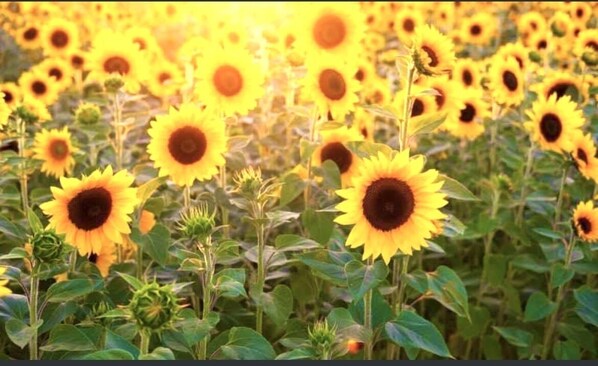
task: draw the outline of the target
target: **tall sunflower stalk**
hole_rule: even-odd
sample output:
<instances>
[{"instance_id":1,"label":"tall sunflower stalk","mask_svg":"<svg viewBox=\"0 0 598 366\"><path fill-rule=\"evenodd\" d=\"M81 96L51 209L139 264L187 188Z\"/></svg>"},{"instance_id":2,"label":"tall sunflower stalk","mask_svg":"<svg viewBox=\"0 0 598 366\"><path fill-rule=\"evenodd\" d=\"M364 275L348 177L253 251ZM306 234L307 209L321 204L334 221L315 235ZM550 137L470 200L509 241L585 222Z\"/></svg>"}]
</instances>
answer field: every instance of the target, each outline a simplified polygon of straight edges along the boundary
<instances>
[{"instance_id":1,"label":"tall sunflower stalk","mask_svg":"<svg viewBox=\"0 0 598 366\"><path fill-rule=\"evenodd\" d=\"M18 150L19 158L21 159L19 177L21 193L21 197L23 212L26 216L28 209L29 205L28 198L28 187L27 166L25 158L25 152L26 142L27 136L26 125L25 121L21 118L17 116L16 123L18 139Z\"/></svg>"}]
</instances>

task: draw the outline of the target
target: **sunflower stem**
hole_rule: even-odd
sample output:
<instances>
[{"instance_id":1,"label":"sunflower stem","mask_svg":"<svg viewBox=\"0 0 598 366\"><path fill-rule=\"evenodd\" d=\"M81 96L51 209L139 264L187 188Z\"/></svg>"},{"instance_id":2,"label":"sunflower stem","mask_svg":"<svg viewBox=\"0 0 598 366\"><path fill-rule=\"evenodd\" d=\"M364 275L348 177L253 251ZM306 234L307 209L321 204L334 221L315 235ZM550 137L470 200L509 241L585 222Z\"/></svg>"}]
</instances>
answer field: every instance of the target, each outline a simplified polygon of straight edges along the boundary
<instances>
[{"instance_id":1,"label":"sunflower stem","mask_svg":"<svg viewBox=\"0 0 598 366\"><path fill-rule=\"evenodd\" d=\"M304 207L306 210L309 205L310 198L311 194L312 174L312 154L310 154L307 163L307 181L308 183L304 191ZM309 143L311 144L315 143L316 127L318 119L318 116L315 110L310 121L309 130Z\"/></svg>"},{"instance_id":2,"label":"sunflower stem","mask_svg":"<svg viewBox=\"0 0 598 366\"><path fill-rule=\"evenodd\" d=\"M528 152L522 184L516 219L516 223L519 228L521 226L527 193L528 188L527 183L530 177L533 165L535 145L532 141Z\"/></svg>"},{"instance_id":3,"label":"sunflower stem","mask_svg":"<svg viewBox=\"0 0 598 366\"><path fill-rule=\"evenodd\" d=\"M409 135L408 137L409 119L410 115L412 106L411 93L412 86L415 74L415 66L412 61L408 64L407 75L407 81L405 97L404 104L404 111L402 124L400 132L400 142L399 147L400 151L401 151L407 148L408 141Z\"/></svg>"},{"instance_id":4,"label":"sunflower stem","mask_svg":"<svg viewBox=\"0 0 598 366\"><path fill-rule=\"evenodd\" d=\"M560 220L564 190L565 184L569 169L568 165L564 168L562 177L561 177L559 189L556 206L555 209L555 216L553 224L553 231L557 227Z\"/></svg>"},{"instance_id":5,"label":"sunflower stem","mask_svg":"<svg viewBox=\"0 0 598 366\"><path fill-rule=\"evenodd\" d=\"M70 272L72 273L76 272L76 268L78 256L77 250L78 249L74 248L70 256Z\"/></svg>"},{"instance_id":6,"label":"sunflower stem","mask_svg":"<svg viewBox=\"0 0 598 366\"><path fill-rule=\"evenodd\" d=\"M30 326L32 334L29 342L29 346L30 360L38 360L38 299L39 278L38 277L38 265L36 261L33 261L32 265L32 269L30 279L30 289L29 308Z\"/></svg>"},{"instance_id":7,"label":"sunflower stem","mask_svg":"<svg viewBox=\"0 0 598 366\"><path fill-rule=\"evenodd\" d=\"M139 348L140 352L140 356L147 355L149 352L149 345L151 337L151 333L150 333L145 330L141 330L140 333L140 346Z\"/></svg>"},{"instance_id":8,"label":"sunflower stem","mask_svg":"<svg viewBox=\"0 0 598 366\"><path fill-rule=\"evenodd\" d=\"M115 139L116 166L118 171L122 170L123 166L123 148L122 119L122 115L121 106L119 102L118 91L113 94L114 123Z\"/></svg>"},{"instance_id":9,"label":"sunflower stem","mask_svg":"<svg viewBox=\"0 0 598 366\"><path fill-rule=\"evenodd\" d=\"M401 313L403 305L405 298L406 282L400 280L403 276L407 274L409 265L410 256L404 255L401 261L401 266L399 278L399 289L397 301L394 305L395 305L396 313L397 317ZM400 346L397 345L396 349L396 353L397 359L399 359L401 350Z\"/></svg>"},{"instance_id":10,"label":"sunflower stem","mask_svg":"<svg viewBox=\"0 0 598 366\"><path fill-rule=\"evenodd\" d=\"M191 195L190 190L191 190L190 186L186 185L185 184L184 191L184 196L183 194L184 200L184 206L185 210L189 210L189 209L191 205Z\"/></svg>"},{"instance_id":11,"label":"sunflower stem","mask_svg":"<svg viewBox=\"0 0 598 366\"><path fill-rule=\"evenodd\" d=\"M552 342L561 303L564 299L565 290L566 284L563 284L558 287L555 303L556 301L556 308L548 320L547 319L546 332L544 338L542 356L542 360L546 360L549 356L551 350ZM572 228L569 241L566 245L566 249L565 262L564 266L567 271L571 265L573 251L576 243L575 236L574 238L575 229ZM554 274L551 269L551 279Z\"/></svg>"},{"instance_id":12,"label":"sunflower stem","mask_svg":"<svg viewBox=\"0 0 598 366\"><path fill-rule=\"evenodd\" d=\"M18 139L18 153L21 160L20 167L20 183L21 195L22 207L24 215L27 216L28 206L29 208L28 195L28 179L26 169L25 151L26 137L26 125L24 121L19 117L16 122L17 123Z\"/></svg>"},{"instance_id":13,"label":"sunflower stem","mask_svg":"<svg viewBox=\"0 0 598 366\"><path fill-rule=\"evenodd\" d=\"M262 335L263 319L263 315L262 296L265 282L266 272L264 260L265 238L265 233L263 221L263 211L260 204L257 202L258 210L258 222L256 226L257 242L257 280L258 300L256 312L256 331Z\"/></svg>"},{"instance_id":14,"label":"sunflower stem","mask_svg":"<svg viewBox=\"0 0 598 366\"><path fill-rule=\"evenodd\" d=\"M215 270L211 241L211 237L209 235L206 240L206 244L203 251L205 260L205 271L202 277L203 297L203 306L201 320L206 321L206 322L211 311L212 303L212 281ZM201 340L198 360L207 360L207 348L209 340L209 333Z\"/></svg>"},{"instance_id":15,"label":"sunflower stem","mask_svg":"<svg viewBox=\"0 0 598 366\"><path fill-rule=\"evenodd\" d=\"M369 332L369 336L367 341L365 345L364 356L364 360L372 360L373 347L374 337L372 323L372 307L373 289L369 289L366 293L364 299L364 326ZM369 257L367 265L372 267L374 263L373 257Z\"/></svg>"}]
</instances>

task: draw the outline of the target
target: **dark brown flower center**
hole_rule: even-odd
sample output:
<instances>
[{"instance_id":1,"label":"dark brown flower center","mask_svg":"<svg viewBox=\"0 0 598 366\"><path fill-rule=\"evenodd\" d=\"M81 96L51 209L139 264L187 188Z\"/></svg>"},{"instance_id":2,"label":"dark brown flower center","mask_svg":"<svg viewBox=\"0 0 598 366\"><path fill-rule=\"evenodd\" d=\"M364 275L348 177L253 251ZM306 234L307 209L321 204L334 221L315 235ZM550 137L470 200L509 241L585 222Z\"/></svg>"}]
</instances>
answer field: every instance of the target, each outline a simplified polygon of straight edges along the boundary
<instances>
[{"instance_id":1,"label":"dark brown flower center","mask_svg":"<svg viewBox=\"0 0 598 366\"><path fill-rule=\"evenodd\" d=\"M423 52L424 50L430 59L429 67L434 67L438 65L439 61L437 56L433 49L427 46L422 46Z\"/></svg>"},{"instance_id":2,"label":"dark brown flower center","mask_svg":"<svg viewBox=\"0 0 598 366\"><path fill-rule=\"evenodd\" d=\"M359 68L355 75L355 77L358 81L362 82L363 81L365 77L365 73L364 73L363 69Z\"/></svg>"},{"instance_id":3,"label":"dark brown flower center","mask_svg":"<svg viewBox=\"0 0 598 366\"><path fill-rule=\"evenodd\" d=\"M200 160L205 154L207 147L207 140L205 134L198 128L190 126L186 126L176 130L171 135L168 142L168 148L171 155L177 162L186 165L192 164Z\"/></svg>"},{"instance_id":4,"label":"dark brown flower center","mask_svg":"<svg viewBox=\"0 0 598 366\"><path fill-rule=\"evenodd\" d=\"M562 130L562 125L559 117L552 113L548 113L543 116L540 122L540 131L546 141L551 142L557 141L561 134Z\"/></svg>"},{"instance_id":5,"label":"dark brown flower center","mask_svg":"<svg viewBox=\"0 0 598 366\"><path fill-rule=\"evenodd\" d=\"M56 140L51 141L49 150L52 157L56 160L62 160L67 157L69 151L67 143L63 140L56 139Z\"/></svg>"},{"instance_id":6,"label":"dark brown flower center","mask_svg":"<svg viewBox=\"0 0 598 366\"><path fill-rule=\"evenodd\" d=\"M158 79L161 84L163 84L167 81L171 79L171 75L170 74L166 72L163 72L159 74Z\"/></svg>"},{"instance_id":7,"label":"dark brown flower center","mask_svg":"<svg viewBox=\"0 0 598 366\"><path fill-rule=\"evenodd\" d=\"M545 40L541 40L538 44L537 46L539 46L536 48L541 49L546 49L547 47L547 41Z\"/></svg>"},{"instance_id":8,"label":"dark brown flower center","mask_svg":"<svg viewBox=\"0 0 598 366\"><path fill-rule=\"evenodd\" d=\"M473 81L473 77L472 73L468 70L464 70L462 74L462 79L465 85L470 86L472 85Z\"/></svg>"},{"instance_id":9,"label":"dark brown flower center","mask_svg":"<svg viewBox=\"0 0 598 366\"><path fill-rule=\"evenodd\" d=\"M505 71L502 75L502 79L503 83L507 88L510 92L517 90L518 85L518 81L516 76L513 72L509 71Z\"/></svg>"},{"instance_id":10,"label":"dark brown flower center","mask_svg":"<svg viewBox=\"0 0 598 366\"><path fill-rule=\"evenodd\" d=\"M63 48L67 45L69 41L69 37L67 33L65 31L61 30L57 30L52 33L51 37L51 41L52 45L58 48Z\"/></svg>"},{"instance_id":11,"label":"dark brown flower center","mask_svg":"<svg viewBox=\"0 0 598 366\"><path fill-rule=\"evenodd\" d=\"M61 80L63 76L63 71L58 68L55 67L55 68L50 69L49 74L49 76L51 76L55 77L57 81Z\"/></svg>"},{"instance_id":12,"label":"dark brown flower center","mask_svg":"<svg viewBox=\"0 0 598 366\"><path fill-rule=\"evenodd\" d=\"M139 45L140 50L145 50L147 47L145 40L144 40L141 38L136 38L132 41L135 43L138 45Z\"/></svg>"},{"instance_id":13,"label":"dark brown flower center","mask_svg":"<svg viewBox=\"0 0 598 366\"><path fill-rule=\"evenodd\" d=\"M352 163L353 157L351 151L346 148L342 143L338 142L333 142L325 145L322 149L320 155L321 161L332 160L337 166L341 174L347 172L350 168Z\"/></svg>"},{"instance_id":14,"label":"dark brown flower center","mask_svg":"<svg viewBox=\"0 0 598 366\"><path fill-rule=\"evenodd\" d=\"M411 188L403 181L393 178L381 178L370 184L366 191L362 204L363 213L370 224L375 228L382 231L390 231L401 226L409 219L415 208L415 199Z\"/></svg>"},{"instance_id":15,"label":"dark brown flower center","mask_svg":"<svg viewBox=\"0 0 598 366\"><path fill-rule=\"evenodd\" d=\"M105 72L110 73L118 73L122 75L128 74L130 70L130 65L128 61L124 58L119 56L112 56L105 61L103 66Z\"/></svg>"},{"instance_id":16,"label":"dark brown flower center","mask_svg":"<svg viewBox=\"0 0 598 366\"><path fill-rule=\"evenodd\" d=\"M84 59L81 57L77 55L75 55L71 57L71 63L75 68L79 69L83 66L84 62Z\"/></svg>"},{"instance_id":17,"label":"dark brown flower center","mask_svg":"<svg viewBox=\"0 0 598 366\"><path fill-rule=\"evenodd\" d=\"M578 18L582 18L584 14L584 10L581 8L577 8L576 13L576 15Z\"/></svg>"},{"instance_id":18,"label":"dark brown flower center","mask_svg":"<svg viewBox=\"0 0 598 366\"><path fill-rule=\"evenodd\" d=\"M438 93L439 94L435 96L435 99L438 109L440 109L444 106L446 99L446 97L443 90L439 88L435 88L435 89Z\"/></svg>"},{"instance_id":19,"label":"dark brown flower center","mask_svg":"<svg viewBox=\"0 0 598 366\"><path fill-rule=\"evenodd\" d=\"M470 27L470 32L471 34L476 36L480 34L482 30L481 26L476 24Z\"/></svg>"},{"instance_id":20,"label":"dark brown flower center","mask_svg":"<svg viewBox=\"0 0 598 366\"><path fill-rule=\"evenodd\" d=\"M33 27L31 27L27 29L23 34L24 39L29 41L33 40L37 37L39 33L37 29Z\"/></svg>"},{"instance_id":21,"label":"dark brown flower center","mask_svg":"<svg viewBox=\"0 0 598 366\"><path fill-rule=\"evenodd\" d=\"M367 138L368 137L368 133L367 128L363 127L360 130L361 133L364 138Z\"/></svg>"},{"instance_id":22,"label":"dark brown flower center","mask_svg":"<svg viewBox=\"0 0 598 366\"><path fill-rule=\"evenodd\" d=\"M580 228L583 232L585 234L589 234L592 230L592 225L591 221L588 218L582 217L577 220L577 221Z\"/></svg>"},{"instance_id":23,"label":"dark brown flower center","mask_svg":"<svg viewBox=\"0 0 598 366\"><path fill-rule=\"evenodd\" d=\"M13 94L10 92L5 90L1 91L4 93L4 98L3 96L4 101L8 104L12 102L14 98Z\"/></svg>"},{"instance_id":24,"label":"dark brown flower center","mask_svg":"<svg viewBox=\"0 0 598 366\"><path fill-rule=\"evenodd\" d=\"M42 95L46 93L47 89L46 84L41 81L34 81L31 86L32 91L37 95Z\"/></svg>"},{"instance_id":25,"label":"dark brown flower center","mask_svg":"<svg viewBox=\"0 0 598 366\"><path fill-rule=\"evenodd\" d=\"M404 20L403 25L403 29L408 32L413 32L414 28L415 28L415 24L413 20L409 18L408 18Z\"/></svg>"},{"instance_id":26,"label":"dark brown flower center","mask_svg":"<svg viewBox=\"0 0 598 366\"><path fill-rule=\"evenodd\" d=\"M91 231L104 225L110 216L112 209L112 198L109 191L102 187L97 187L82 191L75 196L68 204L68 216L70 221L79 229L87 231Z\"/></svg>"},{"instance_id":27,"label":"dark brown flower center","mask_svg":"<svg viewBox=\"0 0 598 366\"><path fill-rule=\"evenodd\" d=\"M328 99L335 100L339 100L345 95L346 91L346 85L343 76L338 71L331 69L325 69L320 73L319 80L319 86L322 92Z\"/></svg>"},{"instance_id":28,"label":"dark brown flower center","mask_svg":"<svg viewBox=\"0 0 598 366\"><path fill-rule=\"evenodd\" d=\"M243 86L243 78L241 74L238 69L232 66L226 65L218 67L213 76L213 82L215 86L219 93L228 97L234 96L240 92Z\"/></svg>"},{"instance_id":29,"label":"dark brown flower center","mask_svg":"<svg viewBox=\"0 0 598 366\"><path fill-rule=\"evenodd\" d=\"M476 109L475 108L472 104L468 103L466 103L466 107L460 111L460 121L465 123L469 123L472 122L475 117L476 113Z\"/></svg>"},{"instance_id":30,"label":"dark brown flower center","mask_svg":"<svg viewBox=\"0 0 598 366\"><path fill-rule=\"evenodd\" d=\"M577 159L582 161L587 164L588 162L588 158L586 153L583 149L579 148L578 148L576 152L577 156Z\"/></svg>"},{"instance_id":31,"label":"dark brown flower center","mask_svg":"<svg viewBox=\"0 0 598 366\"><path fill-rule=\"evenodd\" d=\"M240 40L239 34L232 32L228 34L228 38L230 42L235 44L239 42Z\"/></svg>"},{"instance_id":32,"label":"dark brown flower center","mask_svg":"<svg viewBox=\"0 0 598 366\"><path fill-rule=\"evenodd\" d=\"M342 43L346 36L346 27L344 21L339 16L332 14L327 14L320 17L316 22L313 29L313 36L316 43L321 47L325 49L331 49L336 47Z\"/></svg>"},{"instance_id":33,"label":"dark brown flower center","mask_svg":"<svg viewBox=\"0 0 598 366\"><path fill-rule=\"evenodd\" d=\"M411 117L415 117L420 115L423 114L425 107L423 102L419 99L415 99L413 105L411 115Z\"/></svg>"},{"instance_id":34,"label":"dark brown flower center","mask_svg":"<svg viewBox=\"0 0 598 366\"><path fill-rule=\"evenodd\" d=\"M96 264L98 259L98 255L94 253L91 253L88 258L88 261L92 263Z\"/></svg>"},{"instance_id":35,"label":"dark brown flower center","mask_svg":"<svg viewBox=\"0 0 598 366\"><path fill-rule=\"evenodd\" d=\"M574 84L567 82L561 82L556 84L550 88L547 94L547 98L555 92L557 96L557 100L566 95L569 94L574 98L572 99L577 99L578 92L577 88Z\"/></svg>"}]
</instances>

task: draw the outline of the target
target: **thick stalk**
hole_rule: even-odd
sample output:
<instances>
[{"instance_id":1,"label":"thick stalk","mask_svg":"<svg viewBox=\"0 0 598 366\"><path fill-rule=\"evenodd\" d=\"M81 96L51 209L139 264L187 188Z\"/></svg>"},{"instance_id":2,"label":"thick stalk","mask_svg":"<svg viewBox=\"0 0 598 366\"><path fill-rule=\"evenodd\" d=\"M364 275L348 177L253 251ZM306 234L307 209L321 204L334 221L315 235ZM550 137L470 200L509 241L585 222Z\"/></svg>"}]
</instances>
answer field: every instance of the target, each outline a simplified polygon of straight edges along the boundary
<instances>
[{"instance_id":1,"label":"thick stalk","mask_svg":"<svg viewBox=\"0 0 598 366\"><path fill-rule=\"evenodd\" d=\"M141 330L140 333L140 346L139 348L140 352L140 356L149 354L149 345L151 337L151 333L150 333L145 330Z\"/></svg>"},{"instance_id":2,"label":"thick stalk","mask_svg":"<svg viewBox=\"0 0 598 366\"><path fill-rule=\"evenodd\" d=\"M26 125L24 121L20 118L17 119L18 139L18 153L21 160L20 165L20 181L21 195L22 207L24 215L27 215L29 205L28 198L28 181L26 169L25 153L26 133Z\"/></svg>"},{"instance_id":3,"label":"thick stalk","mask_svg":"<svg viewBox=\"0 0 598 366\"><path fill-rule=\"evenodd\" d=\"M522 184L516 219L516 223L519 227L522 222L526 199L528 186L527 183L530 177L532 169L533 164L534 152L535 147L533 142L532 142L528 151L524 174Z\"/></svg>"},{"instance_id":4,"label":"thick stalk","mask_svg":"<svg viewBox=\"0 0 598 366\"><path fill-rule=\"evenodd\" d=\"M408 65L407 76L407 81L405 98L404 103L404 111L401 129L400 134L401 135L399 147L401 151L407 148L408 141L408 137L409 120L411 113L412 104L411 95L411 91L414 77L415 73L415 66L412 62Z\"/></svg>"},{"instance_id":5,"label":"thick stalk","mask_svg":"<svg viewBox=\"0 0 598 366\"><path fill-rule=\"evenodd\" d=\"M258 260L257 267L257 287L259 291L259 300L257 305L256 314L256 331L262 335L263 317L263 308L261 303L261 299L263 292L265 282L266 272L264 260L264 250L265 246L264 239L264 225L262 222L262 214L260 208L259 221L256 227L257 231L257 244L258 248L257 259Z\"/></svg>"},{"instance_id":6,"label":"thick stalk","mask_svg":"<svg viewBox=\"0 0 598 366\"><path fill-rule=\"evenodd\" d=\"M211 300L212 302L212 293L211 289L214 272L215 271L212 254L211 239L209 236L207 239L207 244L204 251L206 270L203 277L203 306L201 319L207 322L208 317L212 307ZM209 340L209 335L206 335L202 340L200 344L200 349L199 360L207 360L207 348Z\"/></svg>"},{"instance_id":7,"label":"thick stalk","mask_svg":"<svg viewBox=\"0 0 598 366\"><path fill-rule=\"evenodd\" d=\"M364 360L372 360L373 346L374 337L372 323L372 307L373 289L371 289L366 292L364 299L364 327L369 331L369 335L368 340L365 345L364 354ZM374 262L372 258L368 259L368 266L373 266Z\"/></svg>"},{"instance_id":8,"label":"thick stalk","mask_svg":"<svg viewBox=\"0 0 598 366\"><path fill-rule=\"evenodd\" d=\"M560 218L562 206L563 197L564 193L564 189L569 168L568 169L568 165L564 170L560 182L559 190L555 210L555 216L553 224L553 230L555 230L558 225Z\"/></svg>"},{"instance_id":9,"label":"thick stalk","mask_svg":"<svg viewBox=\"0 0 598 366\"><path fill-rule=\"evenodd\" d=\"M30 360L38 360L38 328L37 324L38 320L38 295L39 283L37 263L32 263L32 268L30 280L31 281L30 286L29 312L30 320L30 326L32 333L29 343Z\"/></svg>"},{"instance_id":10,"label":"thick stalk","mask_svg":"<svg viewBox=\"0 0 598 366\"><path fill-rule=\"evenodd\" d=\"M184 209L187 210L190 208L191 204L191 199L190 186L187 186L187 184L184 188L184 192L183 196L184 200Z\"/></svg>"},{"instance_id":11,"label":"thick stalk","mask_svg":"<svg viewBox=\"0 0 598 366\"><path fill-rule=\"evenodd\" d=\"M119 104L118 92L115 92L113 97L114 119L115 143L116 163L117 171L120 171L123 167L123 148L122 113L120 103Z\"/></svg>"}]
</instances>

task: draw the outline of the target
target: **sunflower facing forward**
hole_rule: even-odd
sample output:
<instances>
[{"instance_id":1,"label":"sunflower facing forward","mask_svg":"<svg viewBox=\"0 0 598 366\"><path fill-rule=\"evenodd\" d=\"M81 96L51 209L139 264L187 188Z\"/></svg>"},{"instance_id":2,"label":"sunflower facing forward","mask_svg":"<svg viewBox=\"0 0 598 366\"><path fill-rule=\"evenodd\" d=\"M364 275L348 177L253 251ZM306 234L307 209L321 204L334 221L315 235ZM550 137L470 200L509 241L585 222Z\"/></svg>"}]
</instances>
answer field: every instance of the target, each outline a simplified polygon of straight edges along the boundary
<instances>
[{"instance_id":1,"label":"sunflower facing forward","mask_svg":"<svg viewBox=\"0 0 598 366\"><path fill-rule=\"evenodd\" d=\"M549 74L541 83L534 85L533 91L535 91L541 98L548 99L551 95L556 94L557 99L569 94L573 100L578 100L580 92L582 91L581 80L577 77L569 73L556 71Z\"/></svg>"},{"instance_id":2,"label":"sunflower facing forward","mask_svg":"<svg viewBox=\"0 0 598 366\"><path fill-rule=\"evenodd\" d=\"M44 213L50 217L49 228L54 228L58 234L65 234L67 242L76 247L80 255L86 255L91 252L99 253L106 242L122 243L124 234L130 234L129 222L132 220L130 216L137 202L136 188L130 187L135 178L124 170L114 174L111 165L102 172L96 169L92 174L81 179L64 177L60 179L62 188L51 187L54 200L41 204L40 207Z\"/></svg>"},{"instance_id":3,"label":"sunflower facing forward","mask_svg":"<svg viewBox=\"0 0 598 366\"><path fill-rule=\"evenodd\" d=\"M525 123L525 127L532 133L532 138L540 143L540 146L544 149L559 152L565 151L568 152L573 149L572 139L577 130L584 124L584 119L581 110L577 109L576 103L572 101L569 96L564 96L557 100L557 94L552 94L548 100L541 98L532 104L532 109L526 113L531 121Z\"/></svg>"},{"instance_id":4,"label":"sunflower facing forward","mask_svg":"<svg viewBox=\"0 0 598 366\"><path fill-rule=\"evenodd\" d=\"M319 147L314 151L313 160L314 166L320 166L325 160L332 160L337 166L340 172L343 187L348 187L351 183L351 179L357 170L359 165L359 157L350 151L347 146L347 142L358 141L363 141L363 136L357 130L348 128L345 126L331 130L324 130L320 132L322 141Z\"/></svg>"},{"instance_id":5,"label":"sunflower facing forward","mask_svg":"<svg viewBox=\"0 0 598 366\"><path fill-rule=\"evenodd\" d=\"M447 120L444 125L451 134L457 137L473 140L483 133L485 129L484 127L483 120L490 115L488 103L483 100L483 94L481 90L477 89L467 89L462 94L462 107L459 112L447 115Z\"/></svg>"},{"instance_id":6,"label":"sunflower facing forward","mask_svg":"<svg viewBox=\"0 0 598 366\"><path fill-rule=\"evenodd\" d=\"M197 76L198 80L196 91L199 100L206 104L208 108L219 114L227 116L237 113L245 114L256 106L258 99L262 97L264 91L263 87L264 75L260 66L249 52L240 48L230 48L224 49L216 47L202 57L198 62Z\"/></svg>"},{"instance_id":7,"label":"sunflower facing forward","mask_svg":"<svg viewBox=\"0 0 598 366\"><path fill-rule=\"evenodd\" d=\"M576 167L583 176L588 179L592 179L598 183L598 159L596 156L596 147L592 138L591 134L584 134L578 131L573 139L573 149L571 154L575 162Z\"/></svg>"},{"instance_id":8,"label":"sunflower facing forward","mask_svg":"<svg viewBox=\"0 0 598 366\"><path fill-rule=\"evenodd\" d=\"M594 208L592 200L587 202L580 202L574 211L573 218L573 223L578 235L583 241L590 242L595 242L598 238L598 209Z\"/></svg>"},{"instance_id":9,"label":"sunflower facing forward","mask_svg":"<svg viewBox=\"0 0 598 366\"><path fill-rule=\"evenodd\" d=\"M150 158L154 163L155 167L160 170L160 176L170 176L174 183L181 186L191 186L195 179L202 181L209 179L217 173L219 167L226 163L223 155L226 151L227 141L224 122L216 117L210 112L191 104L184 104L177 110L171 107L168 115L157 116L155 121L151 122L151 127L148 131L151 140L147 148Z\"/></svg>"},{"instance_id":10,"label":"sunflower facing forward","mask_svg":"<svg viewBox=\"0 0 598 366\"><path fill-rule=\"evenodd\" d=\"M509 57L506 61L501 57L495 57L492 63L489 74L490 79L489 88L495 101L506 106L517 106L522 103L524 98L523 79L523 73L522 73L518 63L514 57Z\"/></svg>"},{"instance_id":11,"label":"sunflower facing forward","mask_svg":"<svg viewBox=\"0 0 598 366\"><path fill-rule=\"evenodd\" d=\"M338 195L345 199L335 207L345 213L334 220L341 225L354 225L345 243L350 247L364 246L363 259L382 257L387 264L397 252L410 256L413 251L427 246L426 239L431 238L436 229L434 221L446 217L439 209L447 204L444 194L439 192L444 182L440 181L436 169L423 172L424 162L423 156L409 158L409 150L403 150L390 159L382 154L363 160L357 176L353 179L354 187L337 191Z\"/></svg>"},{"instance_id":12,"label":"sunflower facing forward","mask_svg":"<svg viewBox=\"0 0 598 366\"><path fill-rule=\"evenodd\" d=\"M70 172L75 164L75 161L72 155L75 150L72 145L71 140L71 136L66 126L61 130L54 129L50 130L43 130L35 135L35 142L33 150L35 159L39 159L43 161L41 171L47 174L59 178Z\"/></svg>"},{"instance_id":13,"label":"sunflower facing forward","mask_svg":"<svg viewBox=\"0 0 598 366\"><path fill-rule=\"evenodd\" d=\"M79 45L79 36L76 24L70 21L62 19L51 19L44 27L42 33L42 40L45 54L54 55L63 55L68 54L71 50L76 49Z\"/></svg>"}]
</instances>

